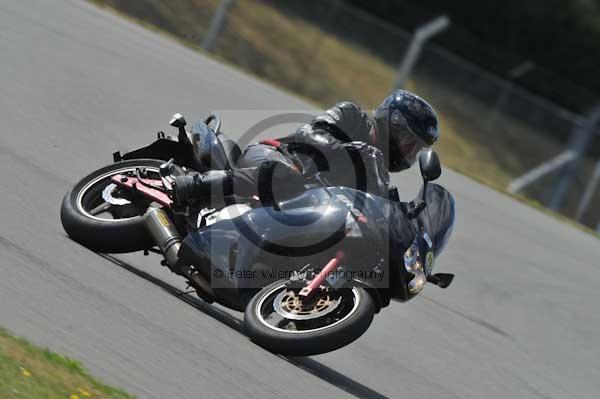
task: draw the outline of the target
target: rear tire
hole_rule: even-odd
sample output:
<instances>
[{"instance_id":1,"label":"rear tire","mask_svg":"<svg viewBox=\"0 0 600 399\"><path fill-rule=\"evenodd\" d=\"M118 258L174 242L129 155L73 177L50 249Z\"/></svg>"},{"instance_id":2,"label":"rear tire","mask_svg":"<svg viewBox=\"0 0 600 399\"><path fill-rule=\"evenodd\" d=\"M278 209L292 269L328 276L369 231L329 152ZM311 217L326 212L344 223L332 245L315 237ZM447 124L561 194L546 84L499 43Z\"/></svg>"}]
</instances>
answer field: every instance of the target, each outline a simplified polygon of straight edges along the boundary
<instances>
[{"instance_id":1,"label":"rear tire","mask_svg":"<svg viewBox=\"0 0 600 399\"><path fill-rule=\"evenodd\" d=\"M85 177L66 193L61 206L61 221L66 232L73 240L95 251L110 253L116 253L131 252L150 248L154 245L150 236L145 227L143 214L121 219L105 219L97 218L86 212L82 204L82 196L96 184L99 188L105 182L109 183L110 176L129 170L140 168L158 169L164 161L151 159L138 159L114 163L98 170Z\"/></svg>"},{"instance_id":2,"label":"rear tire","mask_svg":"<svg viewBox=\"0 0 600 399\"><path fill-rule=\"evenodd\" d=\"M277 326L270 325L265 314L269 313L274 306L275 301L285 289L286 280L280 280L264 288L251 299L245 311L245 325L247 334L255 343L272 352L285 355L298 356L309 356L329 352L340 348L356 340L367 330L371 323L375 312L375 304L368 292L362 288L358 287L343 289L345 298L353 298L352 302L340 319L330 325L326 324L322 327L300 331L287 331ZM325 314L321 319L334 317L335 310ZM318 321L318 319L311 319L311 322Z\"/></svg>"}]
</instances>

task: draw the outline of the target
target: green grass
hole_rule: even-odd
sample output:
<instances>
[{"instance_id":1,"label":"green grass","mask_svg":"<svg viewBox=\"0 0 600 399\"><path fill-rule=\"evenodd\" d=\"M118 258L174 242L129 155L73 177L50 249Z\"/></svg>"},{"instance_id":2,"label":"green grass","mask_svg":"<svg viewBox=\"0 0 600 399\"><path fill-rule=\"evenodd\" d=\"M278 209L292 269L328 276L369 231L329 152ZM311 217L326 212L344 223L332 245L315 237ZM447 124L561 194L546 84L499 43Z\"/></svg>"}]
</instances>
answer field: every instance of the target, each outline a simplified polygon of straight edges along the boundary
<instances>
[{"instance_id":1,"label":"green grass","mask_svg":"<svg viewBox=\"0 0 600 399\"><path fill-rule=\"evenodd\" d=\"M19 398L36 399L68 399L101 398L126 399L134 397L121 390L110 387L98 381L89 375L79 362L63 356L46 349L38 348L25 340L14 336L0 326L0 398L5 399Z\"/></svg>"}]
</instances>

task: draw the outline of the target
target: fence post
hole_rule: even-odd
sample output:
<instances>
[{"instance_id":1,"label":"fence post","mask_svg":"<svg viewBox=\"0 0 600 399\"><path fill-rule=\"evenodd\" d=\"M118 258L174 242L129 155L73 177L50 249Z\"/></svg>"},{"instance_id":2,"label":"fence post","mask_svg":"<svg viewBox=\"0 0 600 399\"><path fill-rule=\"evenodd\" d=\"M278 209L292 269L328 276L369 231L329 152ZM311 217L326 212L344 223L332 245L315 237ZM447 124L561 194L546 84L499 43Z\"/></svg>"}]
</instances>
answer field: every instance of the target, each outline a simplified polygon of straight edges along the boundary
<instances>
[{"instance_id":1,"label":"fence post","mask_svg":"<svg viewBox=\"0 0 600 399\"><path fill-rule=\"evenodd\" d=\"M234 2L234 0L221 0L221 1L211 21L209 29L204 38L202 43L202 47L207 51L212 51L216 41L218 35L222 29L225 19L227 12L231 6Z\"/></svg>"},{"instance_id":2,"label":"fence post","mask_svg":"<svg viewBox=\"0 0 600 399\"><path fill-rule=\"evenodd\" d=\"M531 71L535 68L535 64L531 60L527 60L510 69L507 74L507 78L504 82L504 85L499 94L495 105L491 112L491 115L487 123L487 130L491 130L500 116L502 110L506 105L515 87L515 81Z\"/></svg>"},{"instance_id":3,"label":"fence post","mask_svg":"<svg viewBox=\"0 0 600 399\"><path fill-rule=\"evenodd\" d=\"M600 120L600 103L593 108L588 117L580 128L575 133L569 146L571 150L575 152L577 156L574 161L568 164L553 192L551 200L549 204L550 209L557 211L561 208L566 194L572 183L576 177L577 168L584 155L586 150L596 133Z\"/></svg>"},{"instance_id":4,"label":"fence post","mask_svg":"<svg viewBox=\"0 0 600 399\"><path fill-rule=\"evenodd\" d=\"M596 164L591 178L588 182L585 189L584 193L579 203L576 215L576 220L582 222L583 217L595 193L597 187L600 180L600 159Z\"/></svg>"},{"instance_id":5,"label":"fence post","mask_svg":"<svg viewBox=\"0 0 600 399\"><path fill-rule=\"evenodd\" d=\"M512 180L508 186L507 190L511 193L517 193L534 182L554 171L563 167L572 162L577 158L577 154L571 150L566 150L555 157L532 169L521 176Z\"/></svg>"},{"instance_id":6,"label":"fence post","mask_svg":"<svg viewBox=\"0 0 600 399\"><path fill-rule=\"evenodd\" d=\"M405 54L402 62L399 68L398 76L394 85L395 88L401 88L404 84L407 77L412 70L416 62L425 43L428 39L446 29L450 24L450 20L446 15L442 15L422 25L415 30L410 44Z\"/></svg>"}]
</instances>

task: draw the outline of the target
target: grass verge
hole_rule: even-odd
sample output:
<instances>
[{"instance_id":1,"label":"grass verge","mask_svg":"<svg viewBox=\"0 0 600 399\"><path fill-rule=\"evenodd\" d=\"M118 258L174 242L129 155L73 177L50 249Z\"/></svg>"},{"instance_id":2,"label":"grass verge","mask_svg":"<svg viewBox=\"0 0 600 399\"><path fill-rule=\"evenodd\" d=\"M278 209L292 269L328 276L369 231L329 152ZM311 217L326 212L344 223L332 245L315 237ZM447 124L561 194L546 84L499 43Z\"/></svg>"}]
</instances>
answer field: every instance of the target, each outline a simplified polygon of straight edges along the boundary
<instances>
[{"instance_id":1,"label":"grass verge","mask_svg":"<svg viewBox=\"0 0 600 399\"><path fill-rule=\"evenodd\" d=\"M19 398L36 399L82 399L86 398L119 399L130 399L134 397L121 390L110 387L102 383L90 376L80 363L46 349L38 348L25 340L14 336L0 326L0 398L5 399Z\"/></svg>"}]
</instances>

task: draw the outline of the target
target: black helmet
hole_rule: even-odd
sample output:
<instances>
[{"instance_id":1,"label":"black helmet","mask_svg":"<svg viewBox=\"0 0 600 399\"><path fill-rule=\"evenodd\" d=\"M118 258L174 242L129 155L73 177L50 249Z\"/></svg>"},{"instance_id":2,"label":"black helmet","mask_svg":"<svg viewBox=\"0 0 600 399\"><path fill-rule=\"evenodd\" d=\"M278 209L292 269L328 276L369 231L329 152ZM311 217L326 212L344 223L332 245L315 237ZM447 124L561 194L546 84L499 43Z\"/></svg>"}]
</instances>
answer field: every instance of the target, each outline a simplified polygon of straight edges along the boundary
<instances>
[{"instance_id":1,"label":"black helmet","mask_svg":"<svg viewBox=\"0 0 600 399\"><path fill-rule=\"evenodd\" d=\"M434 110L427 102L410 92L403 90L396 90L386 98L373 114L377 138L376 139L377 145L383 152L391 172L397 172L409 168L415 162L418 152L425 147L431 146L439 138L438 120Z\"/></svg>"}]
</instances>

